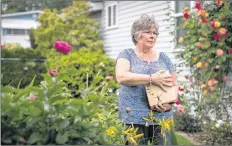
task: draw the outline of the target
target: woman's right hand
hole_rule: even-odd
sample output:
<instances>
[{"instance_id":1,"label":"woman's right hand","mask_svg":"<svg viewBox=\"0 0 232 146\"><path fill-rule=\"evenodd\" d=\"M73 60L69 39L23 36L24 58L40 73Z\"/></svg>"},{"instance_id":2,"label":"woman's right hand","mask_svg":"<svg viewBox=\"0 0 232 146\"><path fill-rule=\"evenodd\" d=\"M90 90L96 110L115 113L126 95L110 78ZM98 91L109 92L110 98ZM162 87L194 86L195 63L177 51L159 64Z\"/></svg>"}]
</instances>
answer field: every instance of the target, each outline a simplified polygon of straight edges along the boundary
<instances>
[{"instance_id":1,"label":"woman's right hand","mask_svg":"<svg viewBox=\"0 0 232 146\"><path fill-rule=\"evenodd\" d=\"M166 91L163 86L173 87L171 86L173 86L172 81L172 76L170 75L164 75L160 76L156 74L152 74L151 77L152 84L159 86L162 90L166 92Z\"/></svg>"}]
</instances>

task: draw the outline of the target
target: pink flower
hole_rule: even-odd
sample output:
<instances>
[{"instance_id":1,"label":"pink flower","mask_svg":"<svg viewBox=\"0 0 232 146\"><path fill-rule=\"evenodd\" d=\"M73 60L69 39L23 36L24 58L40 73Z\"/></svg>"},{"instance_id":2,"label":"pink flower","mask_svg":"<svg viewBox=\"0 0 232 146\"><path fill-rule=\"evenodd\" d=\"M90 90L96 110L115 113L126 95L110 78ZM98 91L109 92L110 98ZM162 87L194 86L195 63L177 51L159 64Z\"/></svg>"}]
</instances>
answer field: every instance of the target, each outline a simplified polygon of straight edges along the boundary
<instances>
[{"instance_id":1,"label":"pink flower","mask_svg":"<svg viewBox=\"0 0 232 146\"><path fill-rule=\"evenodd\" d=\"M180 101L179 100L174 104L179 105L180 105Z\"/></svg>"},{"instance_id":2,"label":"pink flower","mask_svg":"<svg viewBox=\"0 0 232 146\"><path fill-rule=\"evenodd\" d=\"M178 113L184 113L184 109L181 107L178 108Z\"/></svg>"},{"instance_id":3,"label":"pink flower","mask_svg":"<svg viewBox=\"0 0 232 146\"><path fill-rule=\"evenodd\" d=\"M215 65L217 66L215 67L217 70L221 68L220 67L219 65Z\"/></svg>"},{"instance_id":4,"label":"pink flower","mask_svg":"<svg viewBox=\"0 0 232 146\"><path fill-rule=\"evenodd\" d=\"M218 41L221 39L221 35L217 33L214 34L214 39Z\"/></svg>"},{"instance_id":5,"label":"pink flower","mask_svg":"<svg viewBox=\"0 0 232 146\"><path fill-rule=\"evenodd\" d=\"M215 28L215 22L214 21L210 21L212 22L210 23L212 28Z\"/></svg>"},{"instance_id":6,"label":"pink flower","mask_svg":"<svg viewBox=\"0 0 232 146\"><path fill-rule=\"evenodd\" d=\"M200 2L196 2L195 4L195 8L199 10L201 9L201 3Z\"/></svg>"},{"instance_id":7,"label":"pink flower","mask_svg":"<svg viewBox=\"0 0 232 146\"><path fill-rule=\"evenodd\" d=\"M4 47L4 45L0 45L0 49L3 49Z\"/></svg>"},{"instance_id":8,"label":"pink flower","mask_svg":"<svg viewBox=\"0 0 232 146\"><path fill-rule=\"evenodd\" d=\"M208 85L211 86L212 86L218 83L218 81L214 79L212 79L208 81Z\"/></svg>"},{"instance_id":9,"label":"pink flower","mask_svg":"<svg viewBox=\"0 0 232 146\"><path fill-rule=\"evenodd\" d=\"M224 53L225 52L221 49L217 49L216 53L218 57L219 56L222 56Z\"/></svg>"},{"instance_id":10,"label":"pink flower","mask_svg":"<svg viewBox=\"0 0 232 146\"><path fill-rule=\"evenodd\" d=\"M232 48L231 47L228 51L230 52L228 53L232 55Z\"/></svg>"},{"instance_id":11,"label":"pink flower","mask_svg":"<svg viewBox=\"0 0 232 146\"><path fill-rule=\"evenodd\" d=\"M223 76L222 79L225 83L226 82L230 79L226 76Z\"/></svg>"},{"instance_id":12,"label":"pink flower","mask_svg":"<svg viewBox=\"0 0 232 146\"><path fill-rule=\"evenodd\" d=\"M202 43L200 42L197 43L197 48L202 48Z\"/></svg>"},{"instance_id":13,"label":"pink flower","mask_svg":"<svg viewBox=\"0 0 232 146\"><path fill-rule=\"evenodd\" d=\"M184 91L184 88L180 86L179 87L179 91Z\"/></svg>"},{"instance_id":14,"label":"pink flower","mask_svg":"<svg viewBox=\"0 0 232 146\"><path fill-rule=\"evenodd\" d=\"M52 69L47 72L52 76L57 76L59 73L57 69Z\"/></svg>"},{"instance_id":15,"label":"pink flower","mask_svg":"<svg viewBox=\"0 0 232 146\"><path fill-rule=\"evenodd\" d=\"M201 21L205 24L208 23L208 19L203 19L203 21Z\"/></svg>"},{"instance_id":16,"label":"pink flower","mask_svg":"<svg viewBox=\"0 0 232 146\"><path fill-rule=\"evenodd\" d=\"M71 44L70 46L67 42L63 41L55 41L54 46L55 49L60 52L64 54L68 54L71 50L72 49Z\"/></svg>"},{"instance_id":17,"label":"pink flower","mask_svg":"<svg viewBox=\"0 0 232 146\"><path fill-rule=\"evenodd\" d=\"M211 88L210 86L208 89L208 93L209 91L211 93L213 90L212 86Z\"/></svg>"},{"instance_id":18,"label":"pink flower","mask_svg":"<svg viewBox=\"0 0 232 146\"><path fill-rule=\"evenodd\" d=\"M190 77L188 75L184 75L185 79L188 79Z\"/></svg>"},{"instance_id":19,"label":"pink flower","mask_svg":"<svg viewBox=\"0 0 232 146\"><path fill-rule=\"evenodd\" d=\"M183 14L184 18L188 19L189 17L189 13L188 12L184 12L184 16Z\"/></svg>"},{"instance_id":20,"label":"pink flower","mask_svg":"<svg viewBox=\"0 0 232 146\"><path fill-rule=\"evenodd\" d=\"M38 97L32 94L30 94L28 98L31 100L36 100L37 98Z\"/></svg>"}]
</instances>

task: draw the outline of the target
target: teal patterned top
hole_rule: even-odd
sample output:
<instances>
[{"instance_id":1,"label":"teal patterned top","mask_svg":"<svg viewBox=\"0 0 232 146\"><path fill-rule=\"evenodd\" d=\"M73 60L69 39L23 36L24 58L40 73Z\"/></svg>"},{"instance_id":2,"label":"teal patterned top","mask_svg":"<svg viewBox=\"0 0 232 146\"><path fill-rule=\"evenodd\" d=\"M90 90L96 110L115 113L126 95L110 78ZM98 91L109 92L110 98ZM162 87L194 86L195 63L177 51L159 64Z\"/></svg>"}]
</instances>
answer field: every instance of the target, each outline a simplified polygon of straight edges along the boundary
<instances>
[{"instance_id":1,"label":"teal patterned top","mask_svg":"<svg viewBox=\"0 0 232 146\"><path fill-rule=\"evenodd\" d=\"M141 118L143 117L148 117L148 115L150 111L146 94L145 87L142 85L130 86L124 85L120 85L119 98L119 117L122 121L123 123L130 124L138 124L145 125L146 122ZM149 63L146 61L142 61L135 53L133 49L126 49L121 52L117 58L117 59L122 58L123 58L127 59L130 63L130 72L134 73L151 75L150 74L157 72L160 68L163 68L167 69L170 73L175 72L175 68L170 59L165 53L161 52L159 57L158 60L153 62ZM173 113L172 109L169 111L161 113L159 112L154 112L154 116L158 117L156 118L162 119L164 116L167 120L167 118L172 117ZM153 123L149 123L150 126ZM128 109L130 110L128 113Z\"/></svg>"}]
</instances>

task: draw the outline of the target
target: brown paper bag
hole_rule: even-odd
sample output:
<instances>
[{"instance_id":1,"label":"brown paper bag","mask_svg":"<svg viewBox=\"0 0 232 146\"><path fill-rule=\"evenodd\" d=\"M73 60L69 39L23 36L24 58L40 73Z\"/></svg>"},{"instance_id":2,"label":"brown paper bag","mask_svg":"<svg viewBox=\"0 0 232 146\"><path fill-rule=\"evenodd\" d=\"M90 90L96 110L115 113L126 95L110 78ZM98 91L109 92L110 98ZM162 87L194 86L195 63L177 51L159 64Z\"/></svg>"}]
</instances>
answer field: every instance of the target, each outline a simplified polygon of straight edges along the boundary
<instances>
[{"instance_id":1,"label":"brown paper bag","mask_svg":"<svg viewBox=\"0 0 232 146\"><path fill-rule=\"evenodd\" d=\"M154 106L160 104L175 102L178 100L178 97L176 97L174 87L163 86L166 91L166 92L163 90L158 86L151 84L152 85L147 85L145 86L148 100L150 108L153 109L154 109ZM163 75L167 75L169 74L170 76L170 73L166 71L162 70L161 70L156 73L156 74L161 76Z\"/></svg>"}]
</instances>

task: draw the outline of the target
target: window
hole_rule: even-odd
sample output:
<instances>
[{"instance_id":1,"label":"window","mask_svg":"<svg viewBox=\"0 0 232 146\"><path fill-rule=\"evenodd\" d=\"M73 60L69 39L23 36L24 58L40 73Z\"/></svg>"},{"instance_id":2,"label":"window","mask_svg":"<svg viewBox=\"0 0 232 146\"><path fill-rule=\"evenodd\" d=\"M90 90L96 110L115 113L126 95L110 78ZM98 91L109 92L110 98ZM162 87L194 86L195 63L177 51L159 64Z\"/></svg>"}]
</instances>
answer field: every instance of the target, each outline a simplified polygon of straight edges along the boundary
<instances>
[{"instance_id":1,"label":"window","mask_svg":"<svg viewBox=\"0 0 232 146\"><path fill-rule=\"evenodd\" d=\"M113 4L106 7L106 28L108 29L117 27L117 23L118 11L118 7L117 3L115 4Z\"/></svg>"},{"instance_id":2,"label":"window","mask_svg":"<svg viewBox=\"0 0 232 146\"><path fill-rule=\"evenodd\" d=\"M8 35L12 36L23 35L28 35L29 34L29 30L25 29L3 29L3 36L10 36Z\"/></svg>"}]
</instances>

